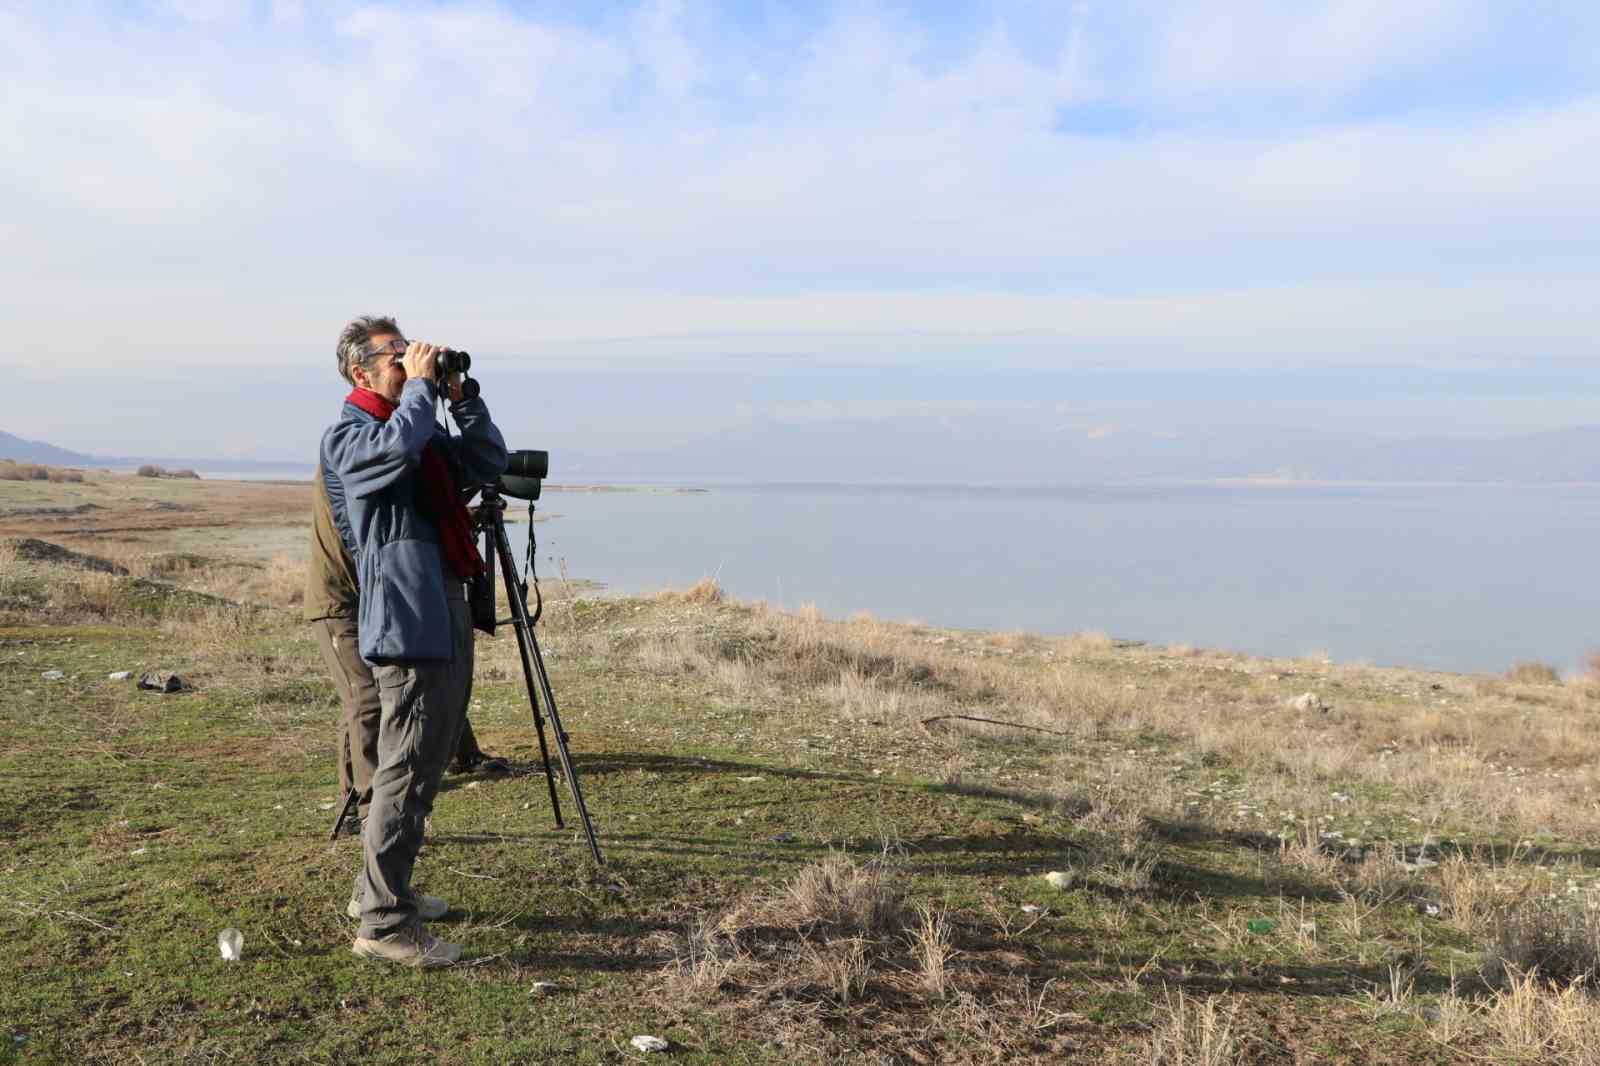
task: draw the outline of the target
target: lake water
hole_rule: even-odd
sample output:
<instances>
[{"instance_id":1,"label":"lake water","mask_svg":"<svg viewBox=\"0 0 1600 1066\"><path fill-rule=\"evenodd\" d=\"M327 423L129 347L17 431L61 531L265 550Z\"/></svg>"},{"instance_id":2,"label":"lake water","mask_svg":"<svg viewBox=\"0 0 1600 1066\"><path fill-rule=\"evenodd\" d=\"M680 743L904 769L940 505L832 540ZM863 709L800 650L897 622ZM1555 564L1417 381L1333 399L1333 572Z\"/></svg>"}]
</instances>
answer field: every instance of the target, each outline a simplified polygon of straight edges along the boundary
<instances>
[{"instance_id":1,"label":"lake water","mask_svg":"<svg viewBox=\"0 0 1600 1066\"><path fill-rule=\"evenodd\" d=\"M1600 643L1600 592L1594 559L1600 554L1600 487L1410 486L1352 487L1222 486L1013 488L957 486L726 485L703 493L551 491L540 504L538 565L548 577L564 562L568 573L628 594L685 585L712 574L731 596L791 607L811 602L830 617L866 610L879 617L963 628L1064 633L1091 629L1122 637L1282 656L1325 653L1337 660L1496 672L1519 660L1538 658L1570 671ZM525 525L510 526L520 563Z\"/></svg>"}]
</instances>

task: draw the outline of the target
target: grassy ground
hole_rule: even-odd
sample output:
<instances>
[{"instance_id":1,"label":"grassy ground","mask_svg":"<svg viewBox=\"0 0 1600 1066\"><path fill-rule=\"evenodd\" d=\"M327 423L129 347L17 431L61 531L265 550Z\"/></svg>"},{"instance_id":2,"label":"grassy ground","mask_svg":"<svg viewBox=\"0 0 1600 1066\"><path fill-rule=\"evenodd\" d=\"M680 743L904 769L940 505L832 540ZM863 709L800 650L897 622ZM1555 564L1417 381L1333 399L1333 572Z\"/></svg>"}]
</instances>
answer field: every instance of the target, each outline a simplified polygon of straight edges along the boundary
<instances>
[{"instance_id":1,"label":"grassy ground","mask_svg":"<svg viewBox=\"0 0 1600 1066\"><path fill-rule=\"evenodd\" d=\"M417 878L457 908L436 930L466 946L464 966L419 974L353 958L344 910L360 844L324 840L332 816L334 695L295 607L300 573L293 557L200 552L184 529L84 527L80 511L52 542L117 562L128 574L94 572L83 559L0 553L0 1062L612 1062L641 1058L630 1038L658 1034L682 1062L1600 1062L1600 1016L1590 997L1600 934L1593 894L1600 829L1593 688L1529 670L1500 680L1120 645L1104 638L962 633L723 602L711 585L641 600L608 599L555 582L541 637L608 866L594 869L573 823L554 829L512 637L481 638L472 716L484 746L515 760L512 778L446 778ZM38 538L63 517L19 512L75 504L22 492L127 494L119 480L0 486L0 524ZM158 483L206 527L250 487ZM179 672L191 690L162 696L107 678L115 670ZM298 497L278 486L283 505L256 499L247 520L278 529ZM244 932L243 961L223 962L215 938L228 925Z\"/></svg>"}]
</instances>

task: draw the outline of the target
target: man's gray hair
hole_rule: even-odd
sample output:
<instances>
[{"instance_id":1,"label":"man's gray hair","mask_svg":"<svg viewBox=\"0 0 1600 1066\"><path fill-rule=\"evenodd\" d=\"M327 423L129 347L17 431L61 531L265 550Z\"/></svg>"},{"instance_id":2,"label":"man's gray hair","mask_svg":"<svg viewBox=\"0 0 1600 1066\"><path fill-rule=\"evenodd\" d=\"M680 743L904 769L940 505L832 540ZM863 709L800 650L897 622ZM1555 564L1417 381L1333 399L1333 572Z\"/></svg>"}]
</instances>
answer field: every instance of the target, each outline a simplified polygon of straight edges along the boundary
<instances>
[{"instance_id":1,"label":"man's gray hair","mask_svg":"<svg viewBox=\"0 0 1600 1066\"><path fill-rule=\"evenodd\" d=\"M372 357L368 347L372 337L384 334L403 335L394 319L386 316L360 316L349 322L341 331L336 350L338 368L340 373L350 384L355 385L353 371L355 367L367 365Z\"/></svg>"}]
</instances>

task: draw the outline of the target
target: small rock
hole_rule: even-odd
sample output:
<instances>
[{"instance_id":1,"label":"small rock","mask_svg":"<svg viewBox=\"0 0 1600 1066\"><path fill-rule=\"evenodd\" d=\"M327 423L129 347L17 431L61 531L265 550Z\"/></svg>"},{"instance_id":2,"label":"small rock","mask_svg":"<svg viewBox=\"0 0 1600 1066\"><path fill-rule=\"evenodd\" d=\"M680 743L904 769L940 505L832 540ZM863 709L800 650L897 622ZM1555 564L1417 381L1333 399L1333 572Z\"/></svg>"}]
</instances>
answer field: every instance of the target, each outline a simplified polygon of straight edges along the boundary
<instances>
[{"instance_id":1,"label":"small rock","mask_svg":"<svg viewBox=\"0 0 1600 1066\"><path fill-rule=\"evenodd\" d=\"M1310 711L1325 711L1329 708L1315 692L1307 692L1286 702L1289 709L1305 712Z\"/></svg>"},{"instance_id":2,"label":"small rock","mask_svg":"<svg viewBox=\"0 0 1600 1066\"><path fill-rule=\"evenodd\" d=\"M1059 871L1052 871L1043 875L1045 880L1053 887L1059 889L1065 889L1070 886L1072 878L1070 873Z\"/></svg>"},{"instance_id":3,"label":"small rock","mask_svg":"<svg viewBox=\"0 0 1600 1066\"><path fill-rule=\"evenodd\" d=\"M1048 913L1047 908L1034 904L1023 904L1021 907L1022 912L1031 915L1043 915Z\"/></svg>"},{"instance_id":4,"label":"small rock","mask_svg":"<svg viewBox=\"0 0 1600 1066\"><path fill-rule=\"evenodd\" d=\"M481 781L473 781L464 786L469 789L476 789L481 785Z\"/></svg>"},{"instance_id":5,"label":"small rock","mask_svg":"<svg viewBox=\"0 0 1600 1066\"><path fill-rule=\"evenodd\" d=\"M639 1051L647 1053L664 1052L668 1050L670 1046L667 1040L651 1035L641 1035L633 1037L630 1042L633 1047Z\"/></svg>"},{"instance_id":6,"label":"small rock","mask_svg":"<svg viewBox=\"0 0 1600 1066\"><path fill-rule=\"evenodd\" d=\"M48 681L57 681L64 680L66 675L60 670L50 670L42 673L41 678Z\"/></svg>"},{"instance_id":7,"label":"small rock","mask_svg":"<svg viewBox=\"0 0 1600 1066\"><path fill-rule=\"evenodd\" d=\"M335 806L335 804L331 802L327 802L319 804L318 809L321 811L327 811L332 810Z\"/></svg>"},{"instance_id":8,"label":"small rock","mask_svg":"<svg viewBox=\"0 0 1600 1066\"><path fill-rule=\"evenodd\" d=\"M797 837L793 833L785 832L774 836L770 839L776 843L790 843L796 841Z\"/></svg>"},{"instance_id":9,"label":"small rock","mask_svg":"<svg viewBox=\"0 0 1600 1066\"><path fill-rule=\"evenodd\" d=\"M133 676L132 671L119 671L108 674L108 680L117 682L130 680Z\"/></svg>"},{"instance_id":10,"label":"small rock","mask_svg":"<svg viewBox=\"0 0 1600 1066\"><path fill-rule=\"evenodd\" d=\"M160 672L144 673L138 680L137 685L139 689L160 692L164 694L176 693L184 690L189 687L184 680L174 673Z\"/></svg>"},{"instance_id":11,"label":"small rock","mask_svg":"<svg viewBox=\"0 0 1600 1066\"><path fill-rule=\"evenodd\" d=\"M554 982L544 981L536 981L531 983L529 990L530 994L538 996L546 996L554 993L557 987Z\"/></svg>"},{"instance_id":12,"label":"small rock","mask_svg":"<svg viewBox=\"0 0 1600 1066\"><path fill-rule=\"evenodd\" d=\"M222 959L229 961L238 961L242 954L242 934L238 929L230 927L220 931L217 940L219 949Z\"/></svg>"}]
</instances>

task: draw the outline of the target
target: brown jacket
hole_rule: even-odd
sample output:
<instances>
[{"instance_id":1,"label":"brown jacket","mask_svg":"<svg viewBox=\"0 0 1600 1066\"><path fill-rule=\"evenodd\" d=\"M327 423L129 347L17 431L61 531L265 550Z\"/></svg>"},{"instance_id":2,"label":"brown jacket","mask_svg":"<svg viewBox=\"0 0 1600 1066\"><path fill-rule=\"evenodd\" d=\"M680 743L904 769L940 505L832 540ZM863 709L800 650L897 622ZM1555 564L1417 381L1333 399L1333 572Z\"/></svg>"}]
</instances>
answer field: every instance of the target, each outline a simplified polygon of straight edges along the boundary
<instances>
[{"instance_id":1,"label":"brown jacket","mask_svg":"<svg viewBox=\"0 0 1600 1066\"><path fill-rule=\"evenodd\" d=\"M309 567L304 599L303 617L308 621L334 617L354 619L357 613L359 594L354 561L346 549L336 527L322 469L318 467L314 480L314 490Z\"/></svg>"}]
</instances>

